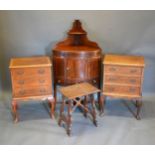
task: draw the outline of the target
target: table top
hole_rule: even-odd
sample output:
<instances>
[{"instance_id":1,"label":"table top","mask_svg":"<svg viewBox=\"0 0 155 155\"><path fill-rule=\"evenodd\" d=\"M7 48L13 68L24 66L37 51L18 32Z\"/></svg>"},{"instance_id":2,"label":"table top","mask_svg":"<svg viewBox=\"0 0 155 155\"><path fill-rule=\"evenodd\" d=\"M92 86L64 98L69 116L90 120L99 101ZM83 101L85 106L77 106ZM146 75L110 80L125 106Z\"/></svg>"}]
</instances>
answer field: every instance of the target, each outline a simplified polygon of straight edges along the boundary
<instances>
[{"instance_id":1,"label":"table top","mask_svg":"<svg viewBox=\"0 0 155 155\"><path fill-rule=\"evenodd\" d=\"M33 57L27 57L13 58L11 59L9 68L18 68L33 67L45 67L53 65L51 63L51 62L50 58L47 56L35 56Z\"/></svg>"},{"instance_id":2,"label":"table top","mask_svg":"<svg viewBox=\"0 0 155 155\"><path fill-rule=\"evenodd\" d=\"M60 92L66 97L69 99L75 99L76 97L80 97L92 94L99 92L100 92L100 90L92 85L88 83L84 82L85 83L80 83L64 87L62 87L60 88Z\"/></svg>"},{"instance_id":3,"label":"table top","mask_svg":"<svg viewBox=\"0 0 155 155\"><path fill-rule=\"evenodd\" d=\"M112 54L108 54L104 56L103 60L103 64L116 65L120 65L135 66L145 66L144 57L142 56L126 55L120 55L116 54L118 55Z\"/></svg>"}]
</instances>

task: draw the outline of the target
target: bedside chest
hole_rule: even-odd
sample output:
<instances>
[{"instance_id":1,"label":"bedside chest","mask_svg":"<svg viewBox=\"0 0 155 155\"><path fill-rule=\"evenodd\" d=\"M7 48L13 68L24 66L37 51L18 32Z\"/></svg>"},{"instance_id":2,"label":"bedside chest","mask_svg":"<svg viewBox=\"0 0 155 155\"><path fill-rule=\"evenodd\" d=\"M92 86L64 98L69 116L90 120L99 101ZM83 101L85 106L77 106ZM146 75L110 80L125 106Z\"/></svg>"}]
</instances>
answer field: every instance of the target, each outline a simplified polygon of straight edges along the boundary
<instances>
[{"instance_id":1,"label":"bedside chest","mask_svg":"<svg viewBox=\"0 0 155 155\"><path fill-rule=\"evenodd\" d=\"M142 96L142 85L143 81L144 63L144 58L141 56L137 56L117 55L105 55L103 61L103 94L101 99L102 101L101 107L102 111L100 112L103 112L104 108L104 104L105 98L106 96L119 98L123 98L132 99L136 101L135 105L137 109L135 116L137 119L141 119L139 115L142 104L141 100Z\"/></svg>"},{"instance_id":2,"label":"bedside chest","mask_svg":"<svg viewBox=\"0 0 155 155\"><path fill-rule=\"evenodd\" d=\"M43 100L48 99L51 110L51 117L55 116L54 115L54 109L55 105L54 100L52 93L52 84L51 67L52 65L49 57L43 56L41 57L33 57L17 58L13 58L11 59L9 69L10 67L12 86L12 109L14 116L14 121L16 122L18 121L18 117L17 110L18 106L17 102L25 100L36 99L34 100L39 99Z\"/></svg>"}]
</instances>

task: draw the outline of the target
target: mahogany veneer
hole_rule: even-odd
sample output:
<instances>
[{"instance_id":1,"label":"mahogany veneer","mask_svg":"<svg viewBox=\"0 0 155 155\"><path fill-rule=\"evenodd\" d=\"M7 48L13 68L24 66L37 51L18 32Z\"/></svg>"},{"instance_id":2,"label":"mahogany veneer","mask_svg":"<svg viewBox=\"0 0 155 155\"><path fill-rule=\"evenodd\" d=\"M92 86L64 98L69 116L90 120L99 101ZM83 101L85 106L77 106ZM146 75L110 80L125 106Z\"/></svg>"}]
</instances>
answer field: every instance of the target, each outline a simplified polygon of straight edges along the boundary
<instances>
[{"instance_id":1,"label":"mahogany veneer","mask_svg":"<svg viewBox=\"0 0 155 155\"><path fill-rule=\"evenodd\" d=\"M56 97L56 89L57 85L66 85L73 84L86 81L98 86L99 88L100 82L100 76L101 56L101 50L97 43L88 40L86 31L84 31L79 20L75 20L72 28L68 33L68 38L63 41L58 43L54 49L53 50L53 57L52 55L54 74L54 89L55 99Z\"/></svg>"},{"instance_id":2,"label":"mahogany veneer","mask_svg":"<svg viewBox=\"0 0 155 155\"><path fill-rule=\"evenodd\" d=\"M137 56L117 55L105 55L103 61L103 93L102 100L103 105L101 106L104 106L105 97L107 96L111 97L122 98L132 99L136 101L136 105L137 109L136 118L140 120L140 116L139 115L142 104L141 100L142 96L142 91L143 75L145 63L144 62L144 58L141 56ZM104 107L102 107L102 110L104 110Z\"/></svg>"},{"instance_id":3,"label":"mahogany veneer","mask_svg":"<svg viewBox=\"0 0 155 155\"><path fill-rule=\"evenodd\" d=\"M25 100L36 99L41 99L43 100L48 99L51 109L51 117L55 116L54 115L54 99L52 93L52 84L51 67L52 65L49 57L43 56L41 57L37 57L17 58L12 58L10 64L10 68L12 84L12 109L14 116L14 121L17 122L19 118L18 119L17 108L17 102Z\"/></svg>"}]
</instances>

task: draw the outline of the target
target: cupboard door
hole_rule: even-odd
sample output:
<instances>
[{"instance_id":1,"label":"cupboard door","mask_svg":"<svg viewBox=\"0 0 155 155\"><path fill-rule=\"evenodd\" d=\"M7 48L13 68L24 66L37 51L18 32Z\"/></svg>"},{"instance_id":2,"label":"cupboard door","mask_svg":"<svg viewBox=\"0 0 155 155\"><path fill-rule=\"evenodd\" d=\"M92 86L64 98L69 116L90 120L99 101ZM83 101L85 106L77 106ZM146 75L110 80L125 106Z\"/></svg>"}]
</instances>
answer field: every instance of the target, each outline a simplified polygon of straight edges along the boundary
<instances>
[{"instance_id":1,"label":"cupboard door","mask_svg":"<svg viewBox=\"0 0 155 155\"><path fill-rule=\"evenodd\" d=\"M98 58L95 58L87 60L87 75L89 79L96 78L98 78L100 75L100 66L101 68L100 63L100 59Z\"/></svg>"},{"instance_id":2,"label":"cupboard door","mask_svg":"<svg viewBox=\"0 0 155 155\"><path fill-rule=\"evenodd\" d=\"M71 82L73 81L77 82L84 81L82 80L86 79L87 74L86 76L87 67L86 69L87 66L86 59L80 59L72 58L68 58L67 60L66 75L66 79Z\"/></svg>"},{"instance_id":3,"label":"cupboard door","mask_svg":"<svg viewBox=\"0 0 155 155\"><path fill-rule=\"evenodd\" d=\"M54 70L54 74L55 80L59 83L66 81L65 80L66 70L65 72L66 68L66 59L65 58L55 57L53 58L53 62L54 68L53 66Z\"/></svg>"}]
</instances>

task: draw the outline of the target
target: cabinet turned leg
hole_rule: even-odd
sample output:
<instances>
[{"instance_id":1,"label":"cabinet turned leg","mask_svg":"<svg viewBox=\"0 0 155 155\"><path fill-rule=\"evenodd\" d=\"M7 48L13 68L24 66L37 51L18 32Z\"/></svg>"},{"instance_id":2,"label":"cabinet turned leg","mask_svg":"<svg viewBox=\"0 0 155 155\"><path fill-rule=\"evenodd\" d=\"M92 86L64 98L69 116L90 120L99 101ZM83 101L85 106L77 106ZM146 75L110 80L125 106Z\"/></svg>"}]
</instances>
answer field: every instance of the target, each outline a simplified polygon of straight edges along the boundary
<instances>
[{"instance_id":1,"label":"cabinet turned leg","mask_svg":"<svg viewBox=\"0 0 155 155\"><path fill-rule=\"evenodd\" d=\"M14 121L14 123L16 123L20 120L19 119L17 111L18 106L16 101L14 99L12 102L12 110L14 119L13 117Z\"/></svg>"},{"instance_id":2,"label":"cabinet turned leg","mask_svg":"<svg viewBox=\"0 0 155 155\"><path fill-rule=\"evenodd\" d=\"M100 94L100 103L99 101L100 109L100 116L104 114L104 110L105 102L105 96L102 94Z\"/></svg>"},{"instance_id":3,"label":"cabinet turned leg","mask_svg":"<svg viewBox=\"0 0 155 155\"><path fill-rule=\"evenodd\" d=\"M87 110L85 110L88 109L88 96L85 96L84 101L84 106L86 109L85 108L84 111L84 117L87 117Z\"/></svg>"},{"instance_id":4,"label":"cabinet turned leg","mask_svg":"<svg viewBox=\"0 0 155 155\"><path fill-rule=\"evenodd\" d=\"M55 82L54 84L54 92L55 104L57 103L57 86Z\"/></svg>"},{"instance_id":5,"label":"cabinet turned leg","mask_svg":"<svg viewBox=\"0 0 155 155\"><path fill-rule=\"evenodd\" d=\"M140 113L142 105L142 101L140 100L136 100L136 104L137 110L136 119L138 120L142 119L140 117Z\"/></svg>"},{"instance_id":6,"label":"cabinet turned leg","mask_svg":"<svg viewBox=\"0 0 155 155\"><path fill-rule=\"evenodd\" d=\"M96 109L95 104L94 95L93 94L89 96L91 97L92 110L93 122L96 127L97 127L96 113Z\"/></svg>"},{"instance_id":7,"label":"cabinet turned leg","mask_svg":"<svg viewBox=\"0 0 155 155\"><path fill-rule=\"evenodd\" d=\"M67 125L67 133L70 137L71 132L72 120L71 106L71 100L69 100L68 105L68 112Z\"/></svg>"},{"instance_id":8,"label":"cabinet turned leg","mask_svg":"<svg viewBox=\"0 0 155 155\"><path fill-rule=\"evenodd\" d=\"M48 98L49 103L50 107L50 115L52 119L54 119L54 115L55 107L55 99L53 98Z\"/></svg>"},{"instance_id":9,"label":"cabinet turned leg","mask_svg":"<svg viewBox=\"0 0 155 155\"><path fill-rule=\"evenodd\" d=\"M63 98L62 101L63 99L60 109L60 114L58 122L58 125L61 126L61 121L62 123L64 109L65 103L64 96Z\"/></svg>"}]
</instances>

